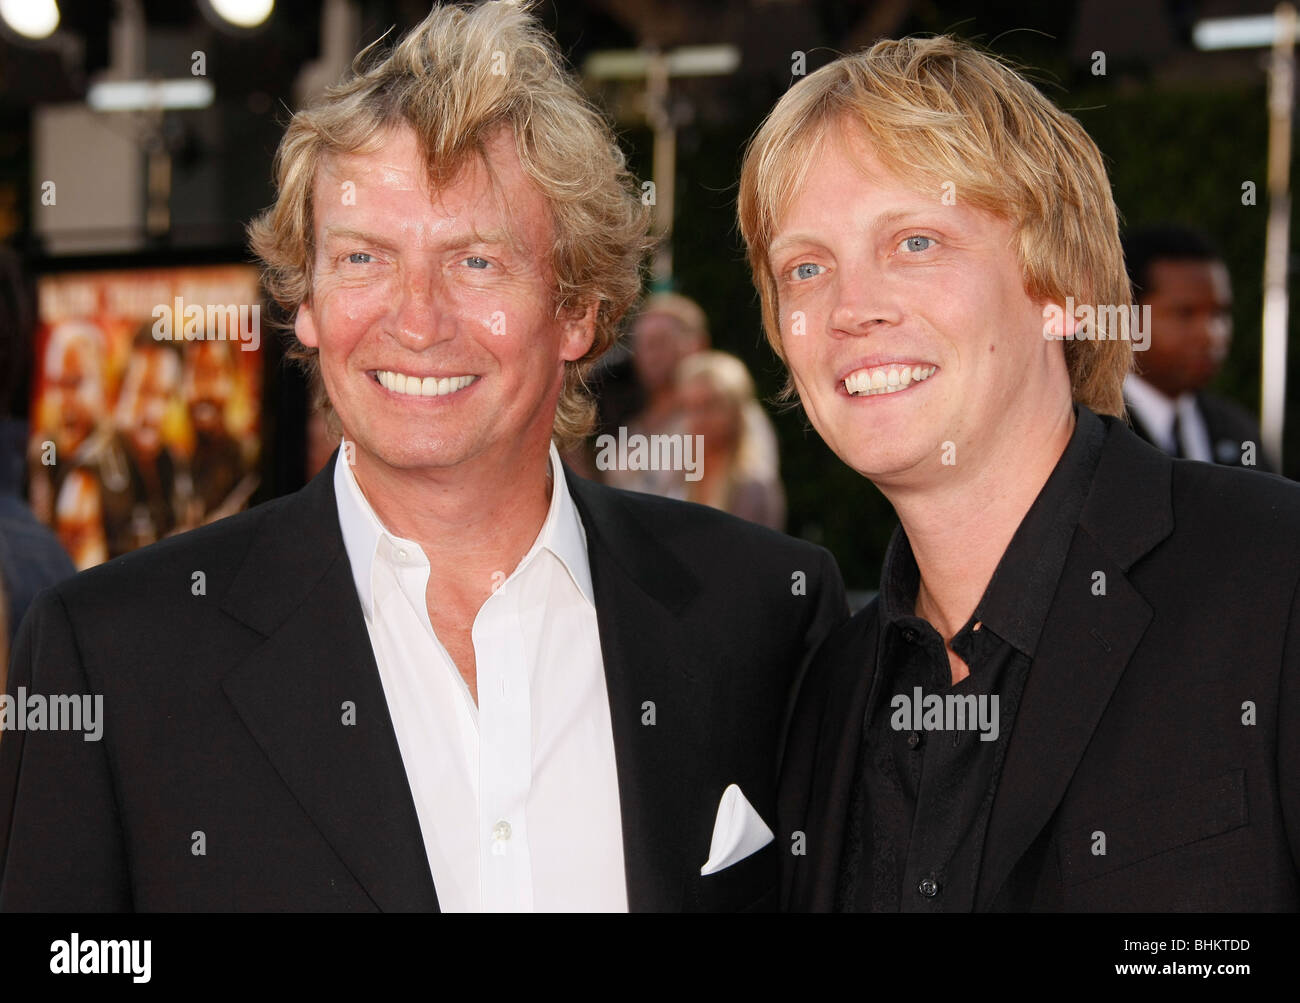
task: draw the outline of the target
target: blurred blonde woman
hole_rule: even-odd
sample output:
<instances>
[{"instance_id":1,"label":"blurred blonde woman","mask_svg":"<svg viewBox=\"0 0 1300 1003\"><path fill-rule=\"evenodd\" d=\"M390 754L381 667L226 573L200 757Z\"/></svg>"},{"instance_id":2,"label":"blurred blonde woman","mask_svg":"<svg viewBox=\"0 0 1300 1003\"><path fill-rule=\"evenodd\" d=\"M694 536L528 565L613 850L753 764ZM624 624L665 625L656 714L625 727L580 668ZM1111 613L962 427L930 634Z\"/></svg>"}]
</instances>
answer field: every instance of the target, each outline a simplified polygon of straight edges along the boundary
<instances>
[{"instance_id":1,"label":"blurred blonde woman","mask_svg":"<svg viewBox=\"0 0 1300 1003\"><path fill-rule=\"evenodd\" d=\"M776 466L754 431L764 416L756 398L753 381L742 361L726 352L703 351L688 356L679 363L675 376L687 433L702 436L703 460L701 478L687 482L687 500L699 502L780 531L784 529L786 502Z\"/></svg>"}]
</instances>

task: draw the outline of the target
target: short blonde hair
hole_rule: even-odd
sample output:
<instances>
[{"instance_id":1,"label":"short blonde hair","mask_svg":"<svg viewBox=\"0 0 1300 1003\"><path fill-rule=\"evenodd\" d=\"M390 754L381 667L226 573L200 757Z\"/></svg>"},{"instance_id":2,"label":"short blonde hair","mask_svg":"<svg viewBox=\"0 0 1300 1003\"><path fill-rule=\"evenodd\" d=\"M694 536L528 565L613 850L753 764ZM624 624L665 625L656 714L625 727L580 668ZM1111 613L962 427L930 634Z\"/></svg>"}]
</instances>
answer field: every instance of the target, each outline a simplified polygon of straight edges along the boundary
<instances>
[{"instance_id":1,"label":"short blonde hair","mask_svg":"<svg viewBox=\"0 0 1300 1003\"><path fill-rule=\"evenodd\" d=\"M1132 302L1118 232L1117 212L1100 150L1074 118L1060 110L1015 70L969 44L949 36L880 41L864 51L835 60L792 87L769 114L749 144L743 163L738 202L739 221L762 306L763 322L769 342L782 360L777 289L767 255L776 224L802 184L812 153L829 130L846 121L863 129L881 160L893 172L937 196L952 190L961 201L1011 221L1017 230L1024 287L1030 297L1119 307ZM1132 367L1132 344L1108 328L1116 313L1098 310L1096 323L1063 346L1074 400L1101 414L1123 414L1122 381Z\"/></svg>"},{"instance_id":2,"label":"short blonde hair","mask_svg":"<svg viewBox=\"0 0 1300 1003\"><path fill-rule=\"evenodd\" d=\"M502 125L511 128L522 167L547 200L555 229L551 257L557 317L576 314L590 304L596 304L595 338L584 358L567 364L553 432L562 447L581 439L591 427L595 408L584 388L584 376L617 339L619 321L640 293L644 260L649 248L649 217L611 129L567 71L553 39L528 11L529 4L502 1L476 7L438 6L390 51L373 44L356 57L352 78L328 90L318 103L294 114L275 156L276 203L249 225L250 245L265 264L264 278L269 294L291 315L312 296L314 241L312 187L326 156L375 150L391 126L409 125L422 145L431 184L446 184L473 157L484 157L484 145ZM287 355L303 362L330 423L336 422L320 376L319 352L292 338Z\"/></svg>"}]
</instances>

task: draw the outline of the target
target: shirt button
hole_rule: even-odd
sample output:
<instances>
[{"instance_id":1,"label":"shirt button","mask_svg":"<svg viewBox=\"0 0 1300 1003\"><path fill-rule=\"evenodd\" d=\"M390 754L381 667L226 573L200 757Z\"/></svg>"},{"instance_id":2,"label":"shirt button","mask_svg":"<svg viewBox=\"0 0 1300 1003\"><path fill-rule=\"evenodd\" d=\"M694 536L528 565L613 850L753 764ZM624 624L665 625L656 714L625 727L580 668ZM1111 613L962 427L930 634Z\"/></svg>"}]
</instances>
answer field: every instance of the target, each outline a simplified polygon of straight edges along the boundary
<instances>
[{"instance_id":1,"label":"shirt button","mask_svg":"<svg viewBox=\"0 0 1300 1003\"><path fill-rule=\"evenodd\" d=\"M398 559L402 561L406 561L408 557L407 551L403 549L399 549L397 552Z\"/></svg>"},{"instance_id":2,"label":"shirt button","mask_svg":"<svg viewBox=\"0 0 1300 1003\"><path fill-rule=\"evenodd\" d=\"M492 832L493 839L497 841L508 841L511 837L511 826L506 820L500 820L494 826Z\"/></svg>"},{"instance_id":3,"label":"shirt button","mask_svg":"<svg viewBox=\"0 0 1300 1003\"><path fill-rule=\"evenodd\" d=\"M939 883L932 878L923 878L918 885L918 890L921 895L929 899L933 899L939 894L940 888Z\"/></svg>"},{"instance_id":4,"label":"shirt button","mask_svg":"<svg viewBox=\"0 0 1300 1003\"><path fill-rule=\"evenodd\" d=\"M910 749L916 749L920 744L921 739L919 733L915 731L910 731L906 738L906 743Z\"/></svg>"},{"instance_id":5,"label":"shirt button","mask_svg":"<svg viewBox=\"0 0 1300 1003\"><path fill-rule=\"evenodd\" d=\"M903 639L909 643L915 643L918 636L917 632L914 628L908 627L903 629L902 633Z\"/></svg>"}]
</instances>

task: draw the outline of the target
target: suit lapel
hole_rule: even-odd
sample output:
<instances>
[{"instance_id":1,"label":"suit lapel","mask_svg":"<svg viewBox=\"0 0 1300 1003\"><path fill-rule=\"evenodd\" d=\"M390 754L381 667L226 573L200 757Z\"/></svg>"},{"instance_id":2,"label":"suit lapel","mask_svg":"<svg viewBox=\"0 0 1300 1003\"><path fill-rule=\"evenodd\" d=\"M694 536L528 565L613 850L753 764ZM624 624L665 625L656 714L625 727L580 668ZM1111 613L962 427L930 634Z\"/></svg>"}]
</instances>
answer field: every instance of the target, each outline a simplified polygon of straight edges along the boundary
<instances>
[{"instance_id":1,"label":"suit lapel","mask_svg":"<svg viewBox=\"0 0 1300 1003\"><path fill-rule=\"evenodd\" d=\"M269 514L222 606L224 610L264 635L266 640L224 679L223 688L240 717L300 806L381 911L437 910L437 902L419 824L338 525L332 462L305 488ZM355 707L355 723L344 723L345 701Z\"/></svg>"},{"instance_id":2,"label":"suit lapel","mask_svg":"<svg viewBox=\"0 0 1300 1003\"><path fill-rule=\"evenodd\" d=\"M1088 743L1133 652L1151 619L1151 609L1116 566L1086 535L1078 535L1058 587L1058 598L1043 630L1015 719L989 822L975 908L987 909L1014 867L1035 840L1059 804ZM1106 574L1107 596L1093 596L1089 590L1094 570ZM1072 592L1083 598L1067 602L1059 597Z\"/></svg>"},{"instance_id":3,"label":"suit lapel","mask_svg":"<svg viewBox=\"0 0 1300 1003\"><path fill-rule=\"evenodd\" d=\"M989 821L976 899L976 910L989 909L1015 867L1055 812L1115 689L1152 616L1152 609L1126 577L1130 567L1174 529L1170 497L1171 459L1140 440L1117 419L1107 419L1108 435L1086 505L1037 648L1014 723ZM1105 595L1095 594L1098 572L1104 575Z\"/></svg>"},{"instance_id":4,"label":"suit lapel","mask_svg":"<svg viewBox=\"0 0 1300 1003\"><path fill-rule=\"evenodd\" d=\"M708 849L691 846L697 828L695 791L701 789L695 778L706 755L711 688L694 676L691 636L682 636L682 615L700 589L695 575L640 526L616 492L577 477L566 469L569 486L586 533L615 749L629 910L668 912L681 910L688 879L703 863ZM651 707L655 724L646 724Z\"/></svg>"}]
</instances>

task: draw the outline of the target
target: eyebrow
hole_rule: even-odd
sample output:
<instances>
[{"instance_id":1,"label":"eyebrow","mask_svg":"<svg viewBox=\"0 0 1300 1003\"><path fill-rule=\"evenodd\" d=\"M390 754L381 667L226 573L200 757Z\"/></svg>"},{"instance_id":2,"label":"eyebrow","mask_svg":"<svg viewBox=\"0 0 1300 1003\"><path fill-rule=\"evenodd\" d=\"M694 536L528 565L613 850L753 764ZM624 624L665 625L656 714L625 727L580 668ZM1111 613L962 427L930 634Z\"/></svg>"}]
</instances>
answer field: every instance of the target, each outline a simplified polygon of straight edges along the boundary
<instances>
[{"instance_id":1,"label":"eyebrow","mask_svg":"<svg viewBox=\"0 0 1300 1003\"><path fill-rule=\"evenodd\" d=\"M505 229L494 229L483 232L473 231L451 233L431 246L437 249L443 249L476 245L519 247L518 243ZM389 238L363 230L358 230L350 227L326 226L323 235L323 241L340 240L354 240L386 247L393 247L393 241Z\"/></svg>"},{"instance_id":2,"label":"eyebrow","mask_svg":"<svg viewBox=\"0 0 1300 1003\"><path fill-rule=\"evenodd\" d=\"M910 208L888 210L873 217L870 224L871 228L890 228L911 220L916 217L934 211L928 206L918 206ZM788 246L796 246L803 243L820 244L821 240L819 236L812 232L800 230L780 235L771 241L768 250L769 256L779 254Z\"/></svg>"}]
</instances>

